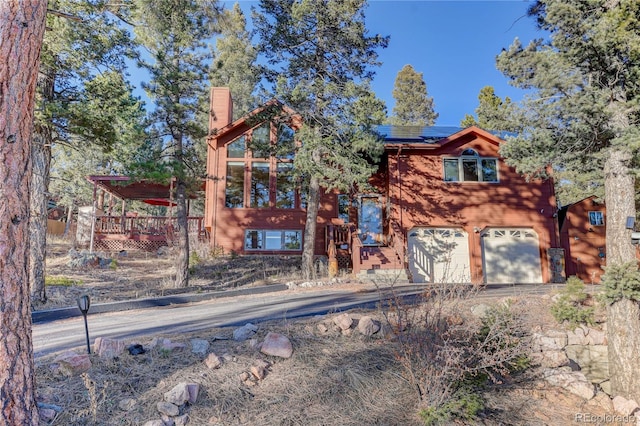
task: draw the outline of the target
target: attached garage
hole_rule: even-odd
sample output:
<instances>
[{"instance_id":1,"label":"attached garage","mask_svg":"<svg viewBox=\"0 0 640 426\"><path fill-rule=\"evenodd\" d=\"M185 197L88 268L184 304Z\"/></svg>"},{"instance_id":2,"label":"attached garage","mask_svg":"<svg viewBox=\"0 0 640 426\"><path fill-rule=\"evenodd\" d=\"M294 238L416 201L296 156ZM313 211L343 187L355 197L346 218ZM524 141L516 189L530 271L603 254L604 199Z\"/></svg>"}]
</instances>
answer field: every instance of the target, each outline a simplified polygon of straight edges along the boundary
<instances>
[{"instance_id":1,"label":"attached garage","mask_svg":"<svg viewBox=\"0 0 640 426\"><path fill-rule=\"evenodd\" d=\"M531 228L488 228L482 234L482 255L485 283L543 283L538 234Z\"/></svg>"},{"instance_id":2,"label":"attached garage","mask_svg":"<svg viewBox=\"0 0 640 426\"><path fill-rule=\"evenodd\" d=\"M414 283L447 283L470 282L470 266L468 233L459 228L432 228L421 227L411 229L408 233L409 267Z\"/></svg>"}]
</instances>

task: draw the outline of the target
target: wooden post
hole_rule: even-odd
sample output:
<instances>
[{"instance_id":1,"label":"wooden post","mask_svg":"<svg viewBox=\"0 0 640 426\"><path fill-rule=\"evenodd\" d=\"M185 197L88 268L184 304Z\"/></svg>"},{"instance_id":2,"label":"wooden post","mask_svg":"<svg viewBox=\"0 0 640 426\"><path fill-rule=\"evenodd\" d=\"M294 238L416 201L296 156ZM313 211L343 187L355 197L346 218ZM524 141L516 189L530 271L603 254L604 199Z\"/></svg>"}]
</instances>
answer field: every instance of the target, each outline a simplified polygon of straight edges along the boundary
<instances>
[{"instance_id":1,"label":"wooden post","mask_svg":"<svg viewBox=\"0 0 640 426\"><path fill-rule=\"evenodd\" d=\"M96 214L97 202L96 198L97 192L97 181L95 180L92 182L94 183L93 196L92 217L91 226L90 245L89 252L93 254L94 246L94 236L95 232Z\"/></svg>"},{"instance_id":2,"label":"wooden post","mask_svg":"<svg viewBox=\"0 0 640 426\"><path fill-rule=\"evenodd\" d=\"M334 226L329 224L328 229L328 247L327 251L328 257L328 273L330 278L336 277L338 273L338 269L337 252L335 243L334 230Z\"/></svg>"}]
</instances>

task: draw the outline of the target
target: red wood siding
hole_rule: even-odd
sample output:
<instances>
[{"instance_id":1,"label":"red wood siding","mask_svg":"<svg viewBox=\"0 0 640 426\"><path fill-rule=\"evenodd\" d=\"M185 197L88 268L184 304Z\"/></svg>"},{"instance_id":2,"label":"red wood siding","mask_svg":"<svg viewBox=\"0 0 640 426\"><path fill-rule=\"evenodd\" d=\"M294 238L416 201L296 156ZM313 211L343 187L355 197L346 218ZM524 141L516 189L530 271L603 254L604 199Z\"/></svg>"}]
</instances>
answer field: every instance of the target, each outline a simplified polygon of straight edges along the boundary
<instances>
[{"instance_id":1,"label":"red wood siding","mask_svg":"<svg viewBox=\"0 0 640 426\"><path fill-rule=\"evenodd\" d=\"M416 226L445 227L462 227L469 236L472 281L481 283L483 274L479 231L489 227L522 227L531 228L538 234L542 267L543 280L549 283L550 275L547 248L559 246L554 215L556 211L553 185L551 181L527 181L499 159L498 164L499 182L444 182L442 158L457 157L467 148L472 148L482 157L499 157L497 142L471 134L454 143L433 149L401 149L389 153L389 189L392 217L405 232Z\"/></svg>"},{"instance_id":2,"label":"red wood siding","mask_svg":"<svg viewBox=\"0 0 640 426\"><path fill-rule=\"evenodd\" d=\"M565 253L565 266L567 277L576 276L586 283L600 283L601 276L605 271L601 268L606 265L606 226L594 226L589 223L589 211L601 212L606 222L606 210L604 204L594 202L594 196L568 206L561 232L561 236ZM605 257L601 257L600 253L605 254Z\"/></svg>"}]
</instances>

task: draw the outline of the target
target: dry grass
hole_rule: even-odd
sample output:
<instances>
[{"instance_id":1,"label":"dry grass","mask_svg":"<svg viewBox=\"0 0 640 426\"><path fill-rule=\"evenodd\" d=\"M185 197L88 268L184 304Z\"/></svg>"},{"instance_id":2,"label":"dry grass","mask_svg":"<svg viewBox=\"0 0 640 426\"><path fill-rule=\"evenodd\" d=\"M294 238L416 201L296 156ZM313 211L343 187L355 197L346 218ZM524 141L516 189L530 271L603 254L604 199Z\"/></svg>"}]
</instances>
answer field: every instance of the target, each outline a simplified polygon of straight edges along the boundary
<instances>
[{"instance_id":1,"label":"dry grass","mask_svg":"<svg viewBox=\"0 0 640 426\"><path fill-rule=\"evenodd\" d=\"M74 268L68 265L71 259L69 255L70 243L60 239L54 239L48 243L47 253L46 276L55 278L59 281L73 281L76 285L47 285L47 303L34 306L34 310L49 309L75 305L77 297L83 294L88 294L94 304L190 292L218 291L246 286L265 285L295 280L299 277L299 259L294 256L271 256L273 257L215 255L199 246L194 247L192 253L198 253L191 258L196 263L191 268L190 287L186 289L173 289L173 281L175 274L174 264L176 256L175 250L163 255L158 255L152 252L107 252L102 254L114 260L110 266L103 268L94 267Z\"/></svg>"},{"instance_id":2,"label":"dry grass","mask_svg":"<svg viewBox=\"0 0 640 426\"><path fill-rule=\"evenodd\" d=\"M36 377L39 401L59 406L63 409L49 425L141 425L150 420L160 418L156 406L165 392L180 382L198 382L201 388L197 403L183 408L190 418L189 424L198 426L273 425L419 425L420 397L407 372L397 334L389 332L368 338L356 332L346 335L330 327L329 332L321 332L317 323L331 324L331 316L324 317L260 323L255 341L239 342L231 340L233 329L212 329L205 332L170 336L148 336L138 342L149 349L152 338L166 337L187 347L169 352L155 347L135 357L125 351L118 359L106 360L91 354L92 367L86 375L67 378L58 375L50 368L54 355L36 359ZM550 425L575 423L576 413L612 414L557 389L548 389L535 380L523 382L512 380L487 389L483 395L488 405L473 425ZM65 266L67 249L61 244L50 249L48 272L84 281L82 285L60 288L60 303L75 303L74 293L90 292L92 300L109 301L162 290L170 275L172 257L162 258L151 255L130 253L126 258L119 259L117 269L74 271ZM269 273L266 259L228 258L209 258L196 269L192 283L203 287L253 285L257 282L268 283L293 277L296 271L283 269L277 262L294 265L290 259L273 259L277 265ZM532 331L554 325L548 308L549 297L526 296L513 299ZM287 335L293 343L294 353L290 360L262 355L254 344L271 331ZM190 342L193 337L210 341L209 351L227 359L219 369L208 369L203 361L204 356L191 353ZM503 300L457 299L442 310L447 320L458 321L457 315L468 315L471 306L478 303L495 304ZM260 358L271 363L265 378L252 385L242 381L241 376ZM133 398L137 403L128 411L123 411L117 405L126 398ZM383 309L367 312L385 324ZM56 294L50 287L49 295ZM460 318L471 323L471 318Z\"/></svg>"},{"instance_id":3,"label":"dry grass","mask_svg":"<svg viewBox=\"0 0 640 426\"><path fill-rule=\"evenodd\" d=\"M156 403L162 400L162 395L176 384L184 381L201 383L201 390L197 403L187 409L192 425L367 425L418 424L415 415L416 396L402 376L401 367L395 362L393 349L384 340L367 338L360 335L321 334L314 327L316 319L287 324L281 322L261 324L257 338L261 338L269 331L288 333L295 349L294 356L287 360L263 355L249 342L236 342L232 340L216 340L213 336L230 336L230 330L212 330L205 335L201 333L171 337L177 342L187 343L187 347L169 352L155 348L141 355L133 356L127 353L114 360L104 360L94 355L90 356L93 364L86 380L82 377L63 378L53 373L49 367L52 357L37 360L37 380L40 397L47 403L62 406L64 410L51 425L138 425L159 416L155 408ZM209 351L230 359L218 369L209 370L203 362L203 356L191 353L189 342L193 338L203 338L211 341ZM241 373L248 371L257 359L266 359L271 365L267 376L253 386L242 383ZM123 412L118 407L119 400L132 397L138 402L131 411Z\"/></svg>"}]
</instances>

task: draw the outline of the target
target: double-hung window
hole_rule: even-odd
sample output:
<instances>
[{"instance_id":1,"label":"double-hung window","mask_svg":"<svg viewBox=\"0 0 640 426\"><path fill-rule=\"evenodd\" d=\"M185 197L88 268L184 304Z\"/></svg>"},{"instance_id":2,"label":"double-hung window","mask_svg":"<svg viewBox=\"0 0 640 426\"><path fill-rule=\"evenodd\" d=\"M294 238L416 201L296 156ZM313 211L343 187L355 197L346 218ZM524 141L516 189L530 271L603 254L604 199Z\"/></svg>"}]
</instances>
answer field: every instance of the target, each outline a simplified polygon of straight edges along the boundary
<instances>
[{"instance_id":1,"label":"double-hung window","mask_svg":"<svg viewBox=\"0 0 640 426\"><path fill-rule=\"evenodd\" d=\"M449 182L498 182L498 160L494 158L480 157L475 150L470 149L466 149L460 157L448 158L443 158L444 181Z\"/></svg>"}]
</instances>

